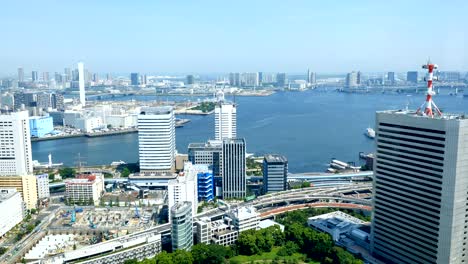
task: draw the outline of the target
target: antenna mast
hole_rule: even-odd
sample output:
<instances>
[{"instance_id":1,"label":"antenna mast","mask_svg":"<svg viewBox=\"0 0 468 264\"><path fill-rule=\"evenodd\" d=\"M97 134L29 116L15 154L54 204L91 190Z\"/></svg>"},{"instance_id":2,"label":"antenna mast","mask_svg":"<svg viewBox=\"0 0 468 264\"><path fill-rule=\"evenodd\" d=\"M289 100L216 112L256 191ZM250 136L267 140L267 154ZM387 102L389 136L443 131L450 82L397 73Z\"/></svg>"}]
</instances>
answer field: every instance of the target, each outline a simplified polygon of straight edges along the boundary
<instances>
[{"instance_id":1,"label":"antenna mast","mask_svg":"<svg viewBox=\"0 0 468 264\"><path fill-rule=\"evenodd\" d=\"M427 80L427 88L426 101L417 109L416 114L421 114L421 115L433 117L434 116L433 109L434 108L439 116L443 116L441 112L434 102L433 103L432 96L436 94L433 90L433 71L438 68L438 64L432 64L429 59L427 63L421 67L428 70L428 74L425 80Z\"/></svg>"}]
</instances>

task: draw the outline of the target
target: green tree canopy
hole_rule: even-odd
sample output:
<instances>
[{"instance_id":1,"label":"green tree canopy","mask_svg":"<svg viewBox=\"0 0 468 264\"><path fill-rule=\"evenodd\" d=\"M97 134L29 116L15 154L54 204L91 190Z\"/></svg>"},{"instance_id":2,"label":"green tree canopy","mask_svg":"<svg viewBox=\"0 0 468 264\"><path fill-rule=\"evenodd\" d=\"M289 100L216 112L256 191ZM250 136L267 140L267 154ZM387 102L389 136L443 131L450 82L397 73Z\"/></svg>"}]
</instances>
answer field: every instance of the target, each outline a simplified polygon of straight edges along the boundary
<instances>
[{"instance_id":1,"label":"green tree canopy","mask_svg":"<svg viewBox=\"0 0 468 264\"><path fill-rule=\"evenodd\" d=\"M58 171L62 178L71 178L75 177L76 173L76 170L73 168L66 167L59 169L59 171Z\"/></svg>"}]
</instances>

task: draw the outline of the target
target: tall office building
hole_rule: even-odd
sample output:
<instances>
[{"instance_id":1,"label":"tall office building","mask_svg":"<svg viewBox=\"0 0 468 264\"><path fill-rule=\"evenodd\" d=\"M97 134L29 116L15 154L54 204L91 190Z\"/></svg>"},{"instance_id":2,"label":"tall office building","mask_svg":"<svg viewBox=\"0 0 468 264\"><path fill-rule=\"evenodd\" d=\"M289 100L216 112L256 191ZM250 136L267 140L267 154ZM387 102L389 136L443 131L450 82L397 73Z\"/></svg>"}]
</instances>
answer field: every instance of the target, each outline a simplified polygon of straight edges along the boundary
<instances>
[{"instance_id":1,"label":"tall office building","mask_svg":"<svg viewBox=\"0 0 468 264\"><path fill-rule=\"evenodd\" d=\"M418 81L418 72L416 71L408 71L407 74L407 82L413 83L417 83Z\"/></svg>"},{"instance_id":2,"label":"tall office building","mask_svg":"<svg viewBox=\"0 0 468 264\"><path fill-rule=\"evenodd\" d=\"M190 250L193 245L193 227L192 206L190 202L181 202L176 204L170 208L171 212L171 222L172 250Z\"/></svg>"},{"instance_id":3,"label":"tall office building","mask_svg":"<svg viewBox=\"0 0 468 264\"><path fill-rule=\"evenodd\" d=\"M454 71L443 71L439 73L439 80L445 82L459 82L461 78L460 77L460 72Z\"/></svg>"},{"instance_id":4,"label":"tall office building","mask_svg":"<svg viewBox=\"0 0 468 264\"><path fill-rule=\"evenodd\" d=\"M374 209L371 238L371 253L389 263L468 263L467 245L468 241L468 202L468 121L464 115L425 116L418 115L412 111L383 111L376 114L376 142L377 148L374 169L375 174L373 204Z\"/></svg>"},{"instance_id":5,"label":"tall office building","mask_svg":"<svg viewBox=\"0 0 468 264\"><path fill-rule=\"evenodd\" d=\"M316 76L315 72L313 72L308 69L307 74L307 83L310 85L312 85L316 84Z\"/></svg>"},{"instance_id":6,"label":"tall office building","mask_svg":"<svg viewBox=\"0 0 468 264\"><path fill-rule=\"evenodd\" d=\"M32 71L32 81L34 82L38 81L38 72L36 71Z\"/></svg>"},{"instance_id":7,"label":"tall office building","mask_svg":"<svg viewBox=\"0 0 468 264\"><path fill-rule=\"evenodd\" d=\"M230 73L229 76L229 82L230 86L235 87L239 87L241 84L241 80L240 73Z\"/></svg>"},{"instance_id":8,"label":"tall office building","mask_svg":"<svg viewBox=\"0 0 468 264\"><path fill-rule=\"evenodd\" d=\"M79 64L78 62L78 70L79 88L79 94L80 104L83 106L85 106L86 101L85 94L85 82L84 69L84 65L81 61Z\"/></svg>"},{"instance_id":9,"label":"tall office building","mask_svg":"<svg viewBox=\"0 0 468 264\"><path fill-rule=\"evenodd\" d=\"M229 138L223 140L222 157L222 195L224 199L229 198L244 198L246 194L246 146L244 138Z\"/></svg>"},{"instance_id":10,"label":"tall office building","mask_svg":"<svg viewBox=\"0 0 468 264\"><path fill-rule=\"evenodd\" d=\"M61 74L57 72L56 71L54 75L54 79L57 85L58 84L62 84L63 82L63 78Z\"/></svg>"},{"instance_id":11,"label":"tall office building","mask_svg":"<svg viewBox=\"0 0 468 264\"><path fill-rule=\"evenodd\" d=\"M352 72L347 74L346 79L345 86L349 88L350 87L357 87L358 85L358 73L354 71Z\"/></svg>"},{"instance_id":12,"label":"tall office building","mask_svg":"<svg viewBox=\"0 0 468 264\"><path fill-rule=\"evenodd\" d=\"M241 78L241 86L248 87L254 87L259 86L259 73L257 72L252 72L250 73L242 73Z\"/></svg>"},{"instance_id":13,"label":"tall office building","mask_svg":"<svg viewBox=\"0 0 468 264\"><path fill-rule=\"evenodd\" d=\"M173 171L174 167L175 145L175 119L172 107L168 106L162 107L146 107L141 109L141 113L138 116L138 128L139 154L140 170L142 173L167 172Z\"/></svg>"},{"instance_id":14,"label":"tall office building","mask_svg":"<svg viewBox=\"0 0 468 264\"><path fill-rule=\"evenodd\" d=\"M65 68L64 71L64 82L70 82L72 79L72 73L70 68Z\"/></svg>"},{"instance_id":15,"label":"tall office building","mask_svg":"<svg viewBox=\"0 0 468 264\"><path fill-rule=\"evenodd\" d=\"M42 76L43 74L43 82L49 82L49 72L43 72Z\"/></svg>"},{"instance_id":16,"label":"tall office building","mask_svg":"<svg viewBox=\"0 0 468 264\"><path fill-rule=\"evenodd\" d=\"M277 87L285 87L286 85L286 73L277 73L276 78L276 83Z\"/></svg>"},{"instance_id":17,"label":"tall office building","mask_svg":"<svg viewBox=\"0 0 468 264\"><path fill-rule=\"evenodd\" d=\"M131 78L131 85L138 85L140 84L139 75L138 73L131 73L130 80Z\"/></svg>"},{"instance_id":18,"label":"tall office building","mask_svg":"<svg viewBox=\"0 0 468 264\"><path fill-rule=\"evenodd\" d=\"M191 85L195 83L194 78L194 76L192 75L187 75L186 78L186 83L187 85Z\"/></svg>"},{"instance_id":19,"label":"tall office building","mask_svg":"<svg viewBox=\"0 0 468 264\"><path fill-rule=\"evenodd\" d=\"M237 128L236 127L236 105L232 103L225 102L224 100L219 100L215 107L215 140L221 140L225 138L235 138L237 134L236 133Z\"/></svg>"},{"instance_id":20,"label":"tall office building","mask_svg":"<svg viewBox=\"0 0 468 264\"><path fill-rule=\"evenodd\" d=\"M356 75L356 81L357 85L361 85L362 79L362 75L360 71L358 71Z\"/></svg>"},{"instance_id":21,"label":"tall office building","mask_svg":"<svg viewBox=\"0 0 468 264\"><path fill-rule=\"evenodd\" d=\"M285 156L274 154L269 154L264 156L263 167L263 185L264 193L282 191L287 190L288 161Z\"/></svg>"},{"instance_id":22,"label":"tall office building","mask_svg":"<svg viewBox=\"0 0 468 264\"><path fill-rule=\"evenodd\" d=\"M18 67L18 81L19 83L23 83L24 81L24 70L21 66L19 69Z\"/></svg>"},{"instance_id":23,"label":"tall office building","mask_svg":"<svg viewBox=\"0 0 468 264\"><path fill-rule=\"evenodd\" d=\"M29 118L26 110L21 112L14 112L7 114L0 115L0 138L2 150L0 153L0 176L19 176L32 174L33 170L32 161L32 154L30 138Z\"/></svg>"},{"instance_id":24,"label":"tall office building","mask_svg":"<svg viewBox=\"0 0 468 264\"><path fill-rule=\"evenodd\" d=\"M388 72L387 75L387 79L388 83L393 85L394 83L395 85L396 80L395 76L395 72Z\"/></svg>"}]
</instances>

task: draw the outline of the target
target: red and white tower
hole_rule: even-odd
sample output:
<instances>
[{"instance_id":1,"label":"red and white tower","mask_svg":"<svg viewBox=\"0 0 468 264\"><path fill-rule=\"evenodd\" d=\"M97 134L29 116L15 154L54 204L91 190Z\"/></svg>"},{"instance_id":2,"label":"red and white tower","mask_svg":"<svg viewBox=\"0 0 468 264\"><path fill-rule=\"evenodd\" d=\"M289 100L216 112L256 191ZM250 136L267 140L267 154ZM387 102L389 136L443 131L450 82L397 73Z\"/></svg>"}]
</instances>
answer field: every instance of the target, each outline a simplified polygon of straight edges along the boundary
<instances>
[{"instance_id":1,"label":"red and white tower","mask_svg":"<svg viewBox=\"0 0 468 264\"><path fill-rule=\"evenodd\" d=\"M428 73L426 78L427 82L427 88L426 101L420 106L416 112L416 114L420 114L432 117L434 117L434 112L433 114L432 108L434 108L439 116L443 116L436 104L432 100L432 96L436 94L435 93L432 87L432 82L434 78L434 70L438 68L437 64L433 64L429 61L421 67L424 69L427 69Z\"/></svg>"},{"instance_id":2,"label":"red and white tower","mask_svg":"<svg viewBox=\"0 0 468 264\"><path fill-rule=\"evenodd\" d=\"M434 64L432 64L429 60L426 64L421 67L428 70L428 74L426 79L427 81L427 90L426 101L418 108L416 113L419 114L432 117L434 116L433 112L433 108L434 108L439 116L443 115L442 114L438 107L435 104L432 99L432 96L436 94L433 90L433 71L438 68L438 65Z\"/></svg>"}]
</instances>

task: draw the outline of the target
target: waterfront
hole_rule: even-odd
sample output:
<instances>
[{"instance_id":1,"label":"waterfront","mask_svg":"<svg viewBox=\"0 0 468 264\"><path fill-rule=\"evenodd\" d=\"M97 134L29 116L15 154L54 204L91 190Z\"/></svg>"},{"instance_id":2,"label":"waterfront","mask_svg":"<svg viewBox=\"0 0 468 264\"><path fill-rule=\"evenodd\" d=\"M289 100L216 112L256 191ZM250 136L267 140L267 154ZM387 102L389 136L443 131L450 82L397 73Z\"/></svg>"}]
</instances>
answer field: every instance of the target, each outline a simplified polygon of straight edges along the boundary
<instances>
[{"instance_id":1,"label":"waterfront","mask_svg":"<svg viewBox=\"0 0 468 264\"><path fill-rule=\"evenodd\" d=\"M363 135L368 126L374 126L375 110L402 109L408 104L411 109L417 108L425 98L423 94L414 94L410 96L403 94L353 94L339 93L332 91L315 90L302 92L281 92L265 97L236 97L237 104L238 136L247 138L247 152L256 154L277 153L288 156L290 172L323 171L332 157L345 161L358 161L359 151L368 152L374 150L374 142ZM48 153L52 153L55 162L62 162L66 165L72 166L76 164L78 152L87 165L109 164L113 161L120 160L135 163L138 159L138 138L136 133L130 134L93 138L82 137L32 143L33 159L46 162ZM189 142L201 142L214 137L214 116L185 116L181 115L177 117L192 119L183 127L176 130L177 150L181 153L186 153ZM448 112L468 112L468 98L442 95L434 97L439 107ZM135 96L124 99L155 100L154 96ZM191 97L192 101L199 99Z\"/></svg>"}]
</instances>

